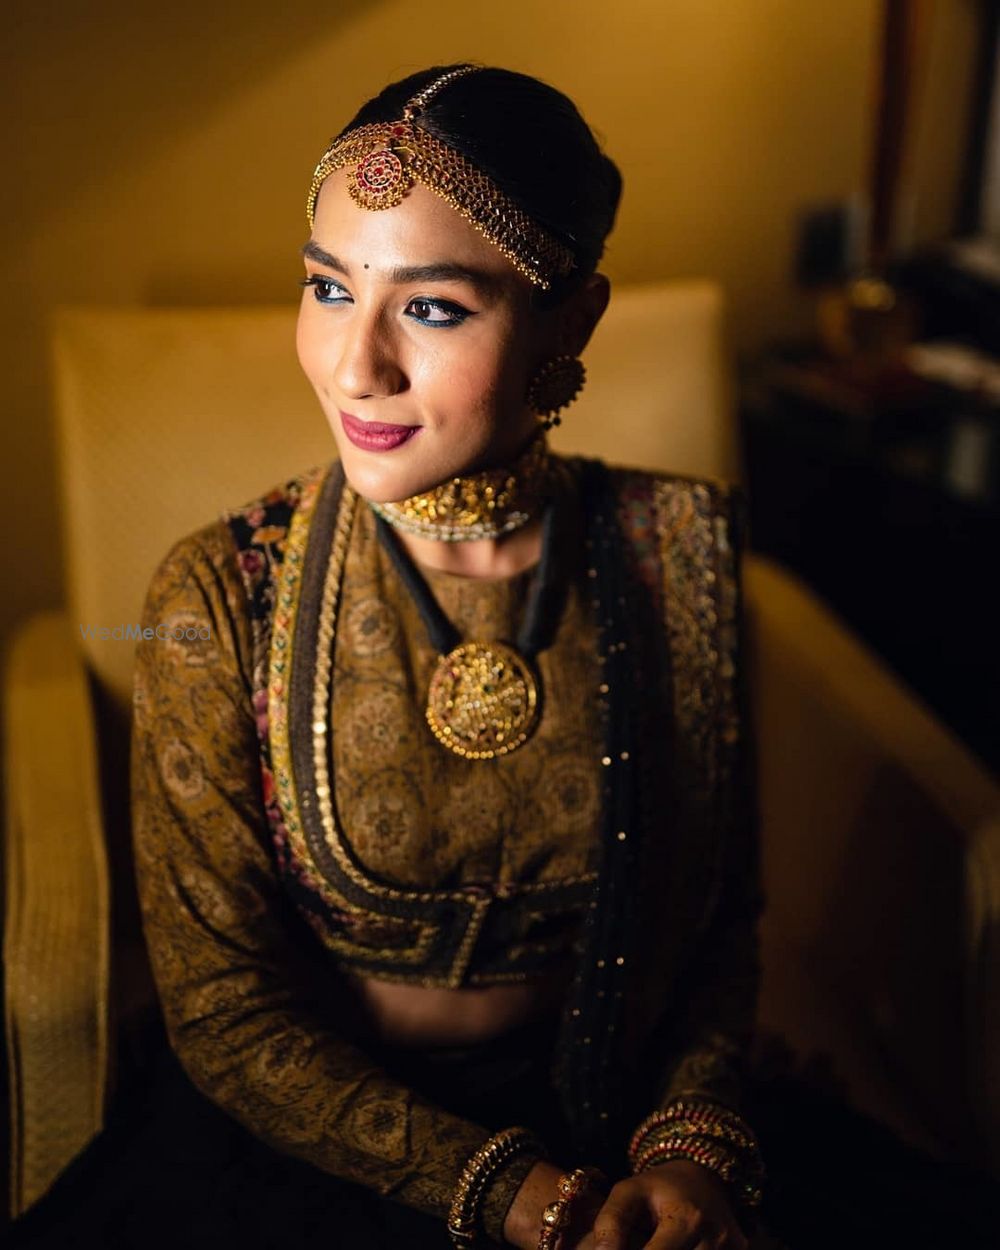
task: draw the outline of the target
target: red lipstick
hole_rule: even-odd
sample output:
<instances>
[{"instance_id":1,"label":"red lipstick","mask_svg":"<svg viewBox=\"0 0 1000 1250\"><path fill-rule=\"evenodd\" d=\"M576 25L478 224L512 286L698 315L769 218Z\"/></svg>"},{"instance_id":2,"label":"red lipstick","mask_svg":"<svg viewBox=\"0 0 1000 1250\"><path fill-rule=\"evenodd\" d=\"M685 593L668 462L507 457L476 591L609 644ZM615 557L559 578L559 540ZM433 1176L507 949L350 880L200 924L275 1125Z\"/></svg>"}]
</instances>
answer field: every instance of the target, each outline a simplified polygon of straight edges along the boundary
<instances>
[{"instance_id":1,"label":"red lipstick","mask_svg":"<svg viewBox=\"0 0 1000 1250\"><path fill-rule=\"evenodd\" d=\"M355 446L368 451L387 451L399 446L410 439L420 427L418 426L395 425L362 420L350 414L340 411L342 426L347 437Z\"/></svg>"}]
</instances>

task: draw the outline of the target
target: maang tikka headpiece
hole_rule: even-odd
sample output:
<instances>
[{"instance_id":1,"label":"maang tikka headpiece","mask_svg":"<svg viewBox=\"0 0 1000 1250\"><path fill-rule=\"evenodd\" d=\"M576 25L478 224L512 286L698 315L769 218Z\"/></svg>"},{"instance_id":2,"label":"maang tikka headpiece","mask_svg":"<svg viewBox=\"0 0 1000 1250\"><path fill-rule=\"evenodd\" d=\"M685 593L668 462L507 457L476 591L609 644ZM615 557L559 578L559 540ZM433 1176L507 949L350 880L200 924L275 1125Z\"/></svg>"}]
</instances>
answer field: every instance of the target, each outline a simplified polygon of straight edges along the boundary
<instances>
[{"instance_id":1,"label":"maang tikka headpiece","mask_svg":"<svg viewBox=\"0 0 1000 1250\"><path fill-rule=\"evenodd\" d=\"M333 141L315 169L307 200L307 217L312 227L316 202L322 184L333 171L352 166L348 182L349 193L358 205L372 211L396 206L417 180L444 199L536 285L547 291L556 277L568 275L575 263L573 252L535 222L507 196L495 182L458 151L421 127L417 121L426 106L450 82L484 68L469 63L441 75L407 101L400 121L364 125Z\"/></svg>"}]
</instances>

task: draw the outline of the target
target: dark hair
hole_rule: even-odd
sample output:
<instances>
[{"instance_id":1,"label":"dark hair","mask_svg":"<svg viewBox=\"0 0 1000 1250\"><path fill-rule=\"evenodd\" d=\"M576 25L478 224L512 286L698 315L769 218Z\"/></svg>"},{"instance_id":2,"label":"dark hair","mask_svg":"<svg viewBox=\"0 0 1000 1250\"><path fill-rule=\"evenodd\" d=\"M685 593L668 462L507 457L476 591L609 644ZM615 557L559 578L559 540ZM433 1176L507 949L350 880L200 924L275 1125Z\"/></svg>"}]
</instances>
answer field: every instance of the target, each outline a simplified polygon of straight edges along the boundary
<instances>
[{"instance_id":1,"label":"dark hair","mask_svg":"<svg viewBox=\"0 0 1000 1250\"><path fill-rule=\"evenodd\" d=\"M534 77L501 68L485 67L446 84L421 113L419 125L459 151L491 177L514 202L573 251L577 264L568 278L554 281L552 291L539 294L541 304L556 303L597 268L606 238L613 226L623 184L617 166L602 152L590 128L568 96ZM425 69L393 83L364 105L337 138L360 126L399 119L408 99L441 75L462 65L458 64Z\"/></svg>"}]
</instances>

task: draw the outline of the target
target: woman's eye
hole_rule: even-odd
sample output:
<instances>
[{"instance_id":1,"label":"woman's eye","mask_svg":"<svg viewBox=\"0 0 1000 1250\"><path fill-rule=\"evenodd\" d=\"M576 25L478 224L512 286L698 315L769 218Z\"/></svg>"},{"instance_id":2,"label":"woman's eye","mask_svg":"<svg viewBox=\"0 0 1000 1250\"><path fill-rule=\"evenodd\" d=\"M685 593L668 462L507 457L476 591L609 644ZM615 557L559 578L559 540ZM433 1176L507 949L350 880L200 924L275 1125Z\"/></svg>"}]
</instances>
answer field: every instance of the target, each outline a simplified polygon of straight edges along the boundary
<instances>
[{"instance_id":1,"label":"woman's eye","mask_svg":"<svg viewBox=\"0 0 1000 1250\"><path fill-rule=\"evenodd\" d=\"M329 304L345 302L346 293L343 288L333 280L315 275L301 281L300 286L312 286L314 290L314 296L318 303Z\"/></svg>"},{"instance_id":2,"label":"woman's eye","mask_svg":"<svg viewBox=\"0 0 1000 1250\"><path fill-rule=\"evenodd\" d=\"M411 315L418 321L424 324L439 326L454 326L460 324L470 315L469 311L460 306L449 301L422 299L418 298L410 301L408 308L413 310Z\"/></svg>"},{"instance_id":3,"label":"woman's eye","mask_svg":"<svg viewBox=\"0 0 1000 1250\"><path fill-rule=\"evenodd\" d=\"M407 314L423 325L447 327L461 324L471 313L460 305L445 300L419 298L410 300L407 306ZM334 280L316 274L300 281L300 285L313 288L316 302L327 305L335 305L352 302L344 287Z\"/></svg>"}]
</instances>

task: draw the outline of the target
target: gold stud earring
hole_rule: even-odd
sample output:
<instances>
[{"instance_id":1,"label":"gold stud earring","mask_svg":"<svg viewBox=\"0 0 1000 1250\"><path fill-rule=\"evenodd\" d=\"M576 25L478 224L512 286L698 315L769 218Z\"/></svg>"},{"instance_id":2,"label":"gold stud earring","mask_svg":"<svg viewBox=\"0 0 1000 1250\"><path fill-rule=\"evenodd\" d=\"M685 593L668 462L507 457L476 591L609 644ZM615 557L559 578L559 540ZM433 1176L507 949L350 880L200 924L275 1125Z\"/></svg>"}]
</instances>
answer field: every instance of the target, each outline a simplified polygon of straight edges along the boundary
<instances>
[{"instance_id":1,"label":"gold stud earring","mask_svg":"<svg viewBox=\"0 0 1000 1250\"><path fill-rule=\"evenodd\" d=\"M563 354L552 358L539 367L529 382L526 398L529 406L541 419L542 426L548 431L562 422L558 411L573 402L583 387L586 376L585 367L580 359L569 354Z\"/></svg>"}]
</instances>

